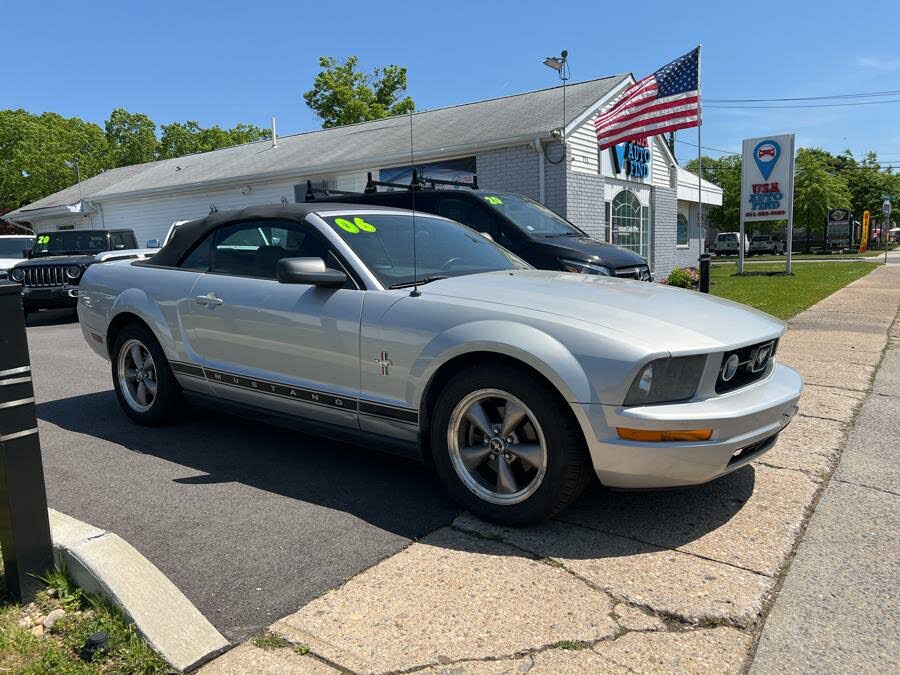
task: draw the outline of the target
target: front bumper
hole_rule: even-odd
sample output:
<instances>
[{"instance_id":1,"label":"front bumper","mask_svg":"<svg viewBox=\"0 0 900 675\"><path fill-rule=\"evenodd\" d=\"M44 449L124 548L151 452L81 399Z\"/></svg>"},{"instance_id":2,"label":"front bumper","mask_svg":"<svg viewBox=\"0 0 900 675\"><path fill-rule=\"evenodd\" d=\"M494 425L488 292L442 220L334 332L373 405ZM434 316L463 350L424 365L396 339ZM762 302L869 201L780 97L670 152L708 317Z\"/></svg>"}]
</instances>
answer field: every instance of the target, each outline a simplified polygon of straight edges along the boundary
<instances>
[{"instance_id":1,"label":"front bumper","mask_svg":"<svg viewBox=\"0 0 900 675\"><path fill-rule=\"evenodd\" d=\"M64 285L51 287L31 287L23 286L23 304L25 311L44 309L74 308L77 304L77 286Z\"/></svg>"},{"instance_id":2,"label":"front bumper","mask_svg":"<svg viewBox=\"0 0 900 675\"><path fill-rule=\"evenodd\" d=\"M572 404L585 431L594 469L601 482L608 487L635 489L674 487L703 483L740 468L771 448L778 434L796 414L802 389L802 379L793 369L777 363L768 377L741 389L704 400L667 404L627 407L598 404ZM711 440L696 442L643 442L622 440L617 436L616 427L652 430L665 430L710 428L714 430Z\"/></svg>"}]
</instances>

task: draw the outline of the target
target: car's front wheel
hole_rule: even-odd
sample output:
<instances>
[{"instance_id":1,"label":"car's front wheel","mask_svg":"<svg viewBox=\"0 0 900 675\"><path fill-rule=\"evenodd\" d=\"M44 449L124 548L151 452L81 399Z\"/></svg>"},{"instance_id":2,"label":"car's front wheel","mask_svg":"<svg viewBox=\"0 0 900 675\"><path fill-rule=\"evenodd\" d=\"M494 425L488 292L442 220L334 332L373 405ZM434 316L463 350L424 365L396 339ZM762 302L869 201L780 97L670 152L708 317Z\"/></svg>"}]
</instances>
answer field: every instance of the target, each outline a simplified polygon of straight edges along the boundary
<instances>
[{"instance_id":1,"label":"car's front wheel","mask_svg":"<svg viewBox=\"0 0 900 675\"><path fill-rule=\"evenodd\" d=\"M124 327L116 337L112 352L112 374L116 395L123 410L131 419L140 424L150 426L162 425L175 420L181 403L181 390L171 371L167 360L158 342L150 330L144 326L136 323Z\"/></svg>"},{"instance_id":2,"label":"car's front wheel","mask_svg":"<svg viewBox=\"0 0 900 675\"><path fill-rule=\"evenodd\" d=\"M588 484L592 474L582 435L571 411L555 390L522 371L502 364L470 368L456 375L441 392L434 407L431 442L436 469L452 496L462 505L480 517L503 524L522 525L539 522L553 516L574 501Z\"/></svg>"}]
</instances>

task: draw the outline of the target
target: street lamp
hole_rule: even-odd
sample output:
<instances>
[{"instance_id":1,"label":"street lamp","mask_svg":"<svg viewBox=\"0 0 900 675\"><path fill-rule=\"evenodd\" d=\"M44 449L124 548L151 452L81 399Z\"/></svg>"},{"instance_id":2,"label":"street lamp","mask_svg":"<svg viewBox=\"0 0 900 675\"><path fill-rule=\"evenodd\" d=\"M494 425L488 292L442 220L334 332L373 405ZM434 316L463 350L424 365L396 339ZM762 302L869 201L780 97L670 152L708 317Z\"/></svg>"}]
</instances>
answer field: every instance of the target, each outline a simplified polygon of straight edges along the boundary
<instances>
[{"instance_id":1,"label":"street lamp","mask_svg":"<svg viewBox=\"0 0 900 675\"><path fill-rule=\"evenodd\" d=\"M557 72L562 83L563 87L563 123L560 136L562 138L566 124L566 81L570 78L570 74L567 60L568 54L567 50L562 50L561 55L557 57L553 56L546 57L543 61L543 64Z\"/></svg>"},{"instance_id":2,"label":"street lamp","mask_svg":"<svg viewBox=\"0 0 900 675\"><path fill-rule=\"evenodd\" d=\"M76 172L76 179L78 184L79 190L79 197L80 207L83 211L83 199L81 182L80 175L80 164L77 157L73 160L64 160L65 166L70 169L74 169Z\"/></svg>"}]
</instances>

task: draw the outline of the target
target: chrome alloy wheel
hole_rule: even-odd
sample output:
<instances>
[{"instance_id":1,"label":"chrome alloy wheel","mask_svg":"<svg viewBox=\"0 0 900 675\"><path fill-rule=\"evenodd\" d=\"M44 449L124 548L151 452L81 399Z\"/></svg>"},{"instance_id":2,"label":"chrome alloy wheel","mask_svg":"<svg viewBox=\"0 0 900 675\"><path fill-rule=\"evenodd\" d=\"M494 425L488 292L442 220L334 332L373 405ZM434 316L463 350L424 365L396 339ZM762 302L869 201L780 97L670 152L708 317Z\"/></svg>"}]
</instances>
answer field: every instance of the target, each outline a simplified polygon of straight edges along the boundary
<instances>
[{"instance_id":1,"label":"chrome alloy wheel","mask_svg":"<svg viewBox=\"0 0 900 675\"><path fill-rule=\"evenodd\" d=\"M157 393L157 371L153 358L146 346L136 339L130 339L123 346L119 352L117 363L117 371L120 388L129 406L137 412L146 412L153 406Z\"/></svg>"},{"instance_id":2,"label":"chrome alloy wheel","mask_svg":"<svg viewBox=\"0 0 900 675\"><path fill-rule=\"evenodd\" d=\"M540 487L547 469L547 446L542 429L535 416L523 402L509 393L495 389L483 389L472 392L460 401L452 412L448 428L448 446L453 467L467 488L482 499L494 504L507 505L517 504L527 499Z\"/></svg>"}]
</instances>

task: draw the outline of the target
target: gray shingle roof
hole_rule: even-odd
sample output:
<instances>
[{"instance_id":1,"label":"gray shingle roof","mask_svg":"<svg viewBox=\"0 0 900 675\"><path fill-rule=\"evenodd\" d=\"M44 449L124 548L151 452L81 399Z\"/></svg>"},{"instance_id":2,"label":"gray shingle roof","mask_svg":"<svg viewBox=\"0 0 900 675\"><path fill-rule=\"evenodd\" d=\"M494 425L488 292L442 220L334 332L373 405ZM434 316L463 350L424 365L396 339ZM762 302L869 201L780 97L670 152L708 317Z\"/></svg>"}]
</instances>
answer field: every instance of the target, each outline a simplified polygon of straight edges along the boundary
<instances>
[{"instance_id":1,"label":"gray shingle roof","mask_svg":"<svg viewBox=\"0 0 900 675\"><path fill-rule=\"evenodd\" d=\"M266 140L219 150L111 170L82 182L82 190L86 200L136 192L165 191L194 184L279 174L308 175L338 171L408 164L410 144L408 117L403 116L280 137L276 149ZM477 147L499 146L537 137L546 137L549 131L560 126L562 115L560 86L546 89L415 113L412 117L416 160L449 155L457 151L468 152ZM579 117L629 76L617 75L569 85L566 91L567 125ZM22 215L25 211L74 203L79 199L77 185L21 208L8 215Z\"/></svg>"}]
</instances>

